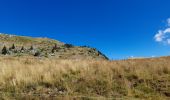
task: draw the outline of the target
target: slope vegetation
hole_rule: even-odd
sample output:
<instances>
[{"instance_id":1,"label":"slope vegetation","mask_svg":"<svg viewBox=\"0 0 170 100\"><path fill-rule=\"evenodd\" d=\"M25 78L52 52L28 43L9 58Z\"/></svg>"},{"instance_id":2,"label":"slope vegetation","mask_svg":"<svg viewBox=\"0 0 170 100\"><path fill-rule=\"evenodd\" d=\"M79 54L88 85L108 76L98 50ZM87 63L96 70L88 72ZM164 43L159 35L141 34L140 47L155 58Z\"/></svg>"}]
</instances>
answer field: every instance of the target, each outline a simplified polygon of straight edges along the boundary
<instances>
[{"instance_id":1,"label":"slope vegetation","mask_svg":"<svg viewBox=\"0 0 170 100\"><path fill-rule=\"evenodd\" d=\"M33 56L54 58L65 59L108 59L106 56L96 49L85 46L74 46L70 44L66 44L56 40L45 38L35 38L22 36L18 36L5 34L0 34L0 43L1 55L18 56Z\"/></svg>"},{"instance_id":2,"label":"slope vegetation","mask_svg":"<svg viewBox=\"0 0 170 100\"><path fill-rule=\"evenodd\" d=\"M57 60L49 58L22 57L1 57L0 60L0 99L22 99L33 99L37 100L46 99L71 99L75 100L80 99L90 100L116 99L125 99L132 100L136 99L151 100L162 100L166 99L169 100L170 94L170 57L155 58L149 59L137 59L117 61L97 60L63 60L59 59Z\"/></svg>"}]
</instances>

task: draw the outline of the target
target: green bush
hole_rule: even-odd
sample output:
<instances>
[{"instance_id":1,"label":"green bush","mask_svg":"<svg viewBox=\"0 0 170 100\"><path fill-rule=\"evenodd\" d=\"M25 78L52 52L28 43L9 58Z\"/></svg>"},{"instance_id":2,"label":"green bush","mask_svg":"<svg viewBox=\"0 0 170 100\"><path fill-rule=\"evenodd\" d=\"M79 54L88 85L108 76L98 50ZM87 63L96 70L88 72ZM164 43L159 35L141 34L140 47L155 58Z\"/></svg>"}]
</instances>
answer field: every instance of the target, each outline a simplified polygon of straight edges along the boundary
<instances>
[{"instance_id":1,"label":"green bush","mask_svg":"<svg viewBox=\"0 0 170 100\"><path fill-rule=\"evenodd\" d=\"M2 50L2 54L5 55L9 52L8 51L5 45Z\"/></svg>"}]
</instances>

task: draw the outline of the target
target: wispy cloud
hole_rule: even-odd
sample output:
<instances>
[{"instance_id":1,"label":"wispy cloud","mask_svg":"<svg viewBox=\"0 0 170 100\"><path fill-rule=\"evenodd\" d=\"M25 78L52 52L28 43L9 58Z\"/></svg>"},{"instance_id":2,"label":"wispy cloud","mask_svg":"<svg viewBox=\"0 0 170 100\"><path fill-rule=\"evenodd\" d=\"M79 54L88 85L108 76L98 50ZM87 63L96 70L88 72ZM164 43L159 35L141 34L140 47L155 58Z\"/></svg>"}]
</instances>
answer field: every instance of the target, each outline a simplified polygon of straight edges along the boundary
<instances>
[{"instance_id":1,"label":"wispy cloud","mask_svg":"<svg viewBox=\"0 0 170 100\"><path fill-rule=\"evenodd\" d=\"M166 43L164 44L169 44L170 46L170 18L167 19L167 24L168 28L167 26L164 30L159 30L154 37L155 41L157 42Z\"/></svg>"},{"instance_id":2,"label":"wispy cloud","mask_svg":"<svg viewBox=\"0 0 170 100\"><path fill-rule=\"evenodd\" d=\"M168 25L169 27L170 25L170 18L167 19Z\"/></svg>"}]
</instances>

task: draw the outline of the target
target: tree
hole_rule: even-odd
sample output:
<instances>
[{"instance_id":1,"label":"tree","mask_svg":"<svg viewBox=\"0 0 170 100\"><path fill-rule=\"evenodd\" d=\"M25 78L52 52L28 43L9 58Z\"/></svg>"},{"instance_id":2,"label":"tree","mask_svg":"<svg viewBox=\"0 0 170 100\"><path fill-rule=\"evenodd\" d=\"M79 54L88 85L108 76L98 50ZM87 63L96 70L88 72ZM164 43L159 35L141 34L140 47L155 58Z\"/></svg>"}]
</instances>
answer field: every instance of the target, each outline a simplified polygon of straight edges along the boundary
<instances>
[{"instance_id":1,"label":"tree","mask_svg":"<svg viewBox=\"0 0 170 100\"><path fill-rule=\"evenodd\" d=\"M30 50L33 50L34 49L32 45L31 44Z\"/></svg>"},{"instance_id":2,"label":"tree","mask_svg":"<svg viewBox=\"0 0 170 100\"><path fill-rule=\"evenodd\" d=\"M24 50L24 46L22 46L21 49L21 51Z\"/></svg>"},{"instance_id":3,"label":"tree","mask_svg":"<svg viewBox=\"0 0 170 100\"><path fill-rule=\"evenodd\" d=\"M2 54L5 55L9 52L8 51L5 45L2 50Z\"/></svg>"},{"instance_id":4,"label":"tree","mask_svg":"<svg viewBox=\"0 0 170 100\"><path fill-rule=\"evenodd\" d=\"M55 49L53 47L51 52L54 53L55 51Z\"/></svg>"},{"instance_id":5,"label":"tree","mask_svg":"<svg viewBox=\"0 0 170 100\"><path fill-rule=\"evenodd\" d=\"M51 52L53 53L58 50L56 49L58 49L60 48L56 45L58 44L55 44L54 47L53 47Z\"/></svg>"},{"instance_id":6,"label":"tree","mask_svg":"<svg viewBox=\"0 0 170 100\"><path fill-rule=\"evenodd\" d=\"M15 49L15 45L13 44L11 48L11 49Z\"/></svg>"}]
</instances>

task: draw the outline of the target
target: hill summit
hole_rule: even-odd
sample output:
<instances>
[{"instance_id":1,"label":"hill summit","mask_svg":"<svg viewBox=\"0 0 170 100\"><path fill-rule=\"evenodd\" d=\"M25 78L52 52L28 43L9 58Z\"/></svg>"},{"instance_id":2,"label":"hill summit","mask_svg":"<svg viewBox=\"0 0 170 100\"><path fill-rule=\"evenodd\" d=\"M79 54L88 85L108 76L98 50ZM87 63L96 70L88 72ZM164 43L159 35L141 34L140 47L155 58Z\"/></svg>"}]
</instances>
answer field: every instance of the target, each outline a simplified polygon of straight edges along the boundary
<instances>
[{"instance_id":1,"label":"hill summit","mask_svg":"<svg viewBox=\"0 0 170 100\"><path fill-rule=\"evenodd\" d=\"M50 57L62 59L108 59L104 54L97 50L97 49L86 46L75 46L71 44L67 44L59 41L47 38L36 38L24 36L11 35L7 34L0 33L0 50L1 48L0 55L3 56L26 56L45 57Z\"/></svg>"}]
</instances>

